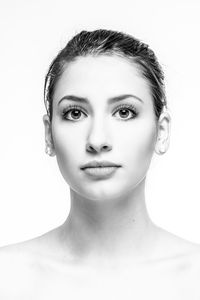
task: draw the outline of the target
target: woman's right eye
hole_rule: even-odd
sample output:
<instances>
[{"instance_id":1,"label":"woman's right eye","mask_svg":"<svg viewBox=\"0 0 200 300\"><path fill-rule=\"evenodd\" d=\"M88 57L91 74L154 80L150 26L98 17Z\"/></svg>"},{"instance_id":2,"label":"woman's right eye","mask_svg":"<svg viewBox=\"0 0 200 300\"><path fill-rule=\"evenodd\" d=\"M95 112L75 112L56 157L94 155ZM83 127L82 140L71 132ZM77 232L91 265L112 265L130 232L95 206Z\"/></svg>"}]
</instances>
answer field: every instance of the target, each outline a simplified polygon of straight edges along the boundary
<instances>
[{"instance_id":1,"label":"woman's right eye","mask_svg":"<svg viewBox=\"0 0 200 300\"><path fill-rule=\"evenodd\" d=\"M77 120L78 122L80 119L80 115L84 113L85 114L86 114L81 107L80 107L76 105L71 105L67 107L67 108L63 110L62 114L62 118L66 120L75 121Z\"/></svg>"}]
</instances>

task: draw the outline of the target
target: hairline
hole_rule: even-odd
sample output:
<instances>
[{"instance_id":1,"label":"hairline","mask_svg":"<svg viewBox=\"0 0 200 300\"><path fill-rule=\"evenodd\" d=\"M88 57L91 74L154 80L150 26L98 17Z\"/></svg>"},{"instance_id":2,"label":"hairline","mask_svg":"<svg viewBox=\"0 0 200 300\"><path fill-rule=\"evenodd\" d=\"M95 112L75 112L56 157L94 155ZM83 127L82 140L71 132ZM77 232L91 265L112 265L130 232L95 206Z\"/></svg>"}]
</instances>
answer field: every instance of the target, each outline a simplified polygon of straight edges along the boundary
<instances>
[{"instance_id":1,"label":"hairline","mask_svg":"<svg viewBox=\"0 0 200 300\"><path fill-rule=\"evenodd\" d=\"M67 69L69 65L74 63L80 59L80 58L93 57L105 56L109 57L114 56L119 57L123 59L132 65L135 66L138 72L138 76L141 76L146 82L148 86L152 97L153 97L152 86L150 80L144 75L143 68L135 59L139 58L139 56L132 57L123 53L120 51L114 50L116 51L112 50L111 51L103 52L90 52L84 55L80 55L76 56L63 60L63 64L60 70L60 73L57 77L54 83L54 91L51 97L52 105L52 112L53 110L53 100L56 89L56 86L63 74ZM152 101L153 103L153 98Z\"/></svg>"}]
</instances>

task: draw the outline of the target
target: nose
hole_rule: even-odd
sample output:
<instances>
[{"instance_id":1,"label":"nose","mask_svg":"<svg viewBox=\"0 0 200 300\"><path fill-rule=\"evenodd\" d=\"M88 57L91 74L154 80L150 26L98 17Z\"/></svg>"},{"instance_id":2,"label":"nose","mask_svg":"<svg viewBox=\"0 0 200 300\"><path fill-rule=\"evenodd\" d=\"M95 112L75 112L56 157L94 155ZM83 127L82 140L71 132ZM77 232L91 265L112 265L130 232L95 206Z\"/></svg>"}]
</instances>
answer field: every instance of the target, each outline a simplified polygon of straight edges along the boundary
<instances>
[{"instance_id":1,"label":"nose","mask_svg":"<svg viewBox=\"0 0 200 300\"><path fill-rule=\"evenodd\" d=\"M95 126L93 123L92 125L92 129L89 135L88 140L86 146L86 151L94 153L98 153L102 151L106 151L105 152L112 150L112 148L111 144L108 139L109 139L104 128L106 128L101 124L104 122L100 122ZM104 124L105 126L105 123Z\"/></svg>"}]
</instances>

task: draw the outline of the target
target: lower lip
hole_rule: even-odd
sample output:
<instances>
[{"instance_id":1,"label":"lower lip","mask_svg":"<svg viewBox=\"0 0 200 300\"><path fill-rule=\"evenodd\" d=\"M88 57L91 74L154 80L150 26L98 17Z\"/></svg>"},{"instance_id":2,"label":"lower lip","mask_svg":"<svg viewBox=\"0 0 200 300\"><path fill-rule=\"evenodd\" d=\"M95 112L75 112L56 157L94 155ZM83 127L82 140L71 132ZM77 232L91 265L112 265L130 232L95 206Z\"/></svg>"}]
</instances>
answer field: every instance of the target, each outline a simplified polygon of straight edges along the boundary
<instances>
[{"instance_id":1,"label":"lower lip","mask_svg":"<svg viewBox=\"0 0 200 300\"><path fill-rule=\"evenodd\" d=\"M82 170L88 175L93 176L91 177L102 178L107 177L113 174L119 167L95 167L91 168L86 168Z\"/></svg>"}]
</instances>

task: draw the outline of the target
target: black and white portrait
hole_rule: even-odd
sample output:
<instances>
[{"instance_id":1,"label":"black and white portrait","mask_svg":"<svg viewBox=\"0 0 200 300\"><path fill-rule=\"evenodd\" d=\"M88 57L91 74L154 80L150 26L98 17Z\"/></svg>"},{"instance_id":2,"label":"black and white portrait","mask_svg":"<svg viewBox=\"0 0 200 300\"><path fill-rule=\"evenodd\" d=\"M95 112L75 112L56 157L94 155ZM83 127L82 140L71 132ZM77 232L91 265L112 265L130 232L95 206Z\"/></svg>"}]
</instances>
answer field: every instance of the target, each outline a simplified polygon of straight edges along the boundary
<instances>
[{"instance_id":1,"label":"black and white portrait","mask_svg":"<svg viewBox=\"0 0 200 300\"><path fill-rule=\"evenodd\" d=\"M1 145L0 234L0 298L4 300L19 299L47 300L82 299L195 300L200 298L199 280L200 276L200 194L199 190L200 146L199 138L200 120L199 80L200 58L199 16L200 8L198 1L178 1L163 3L157 1L93 2L45 1L4 1L0 4L1 42Z\"/></svg>"}]
</instances>

